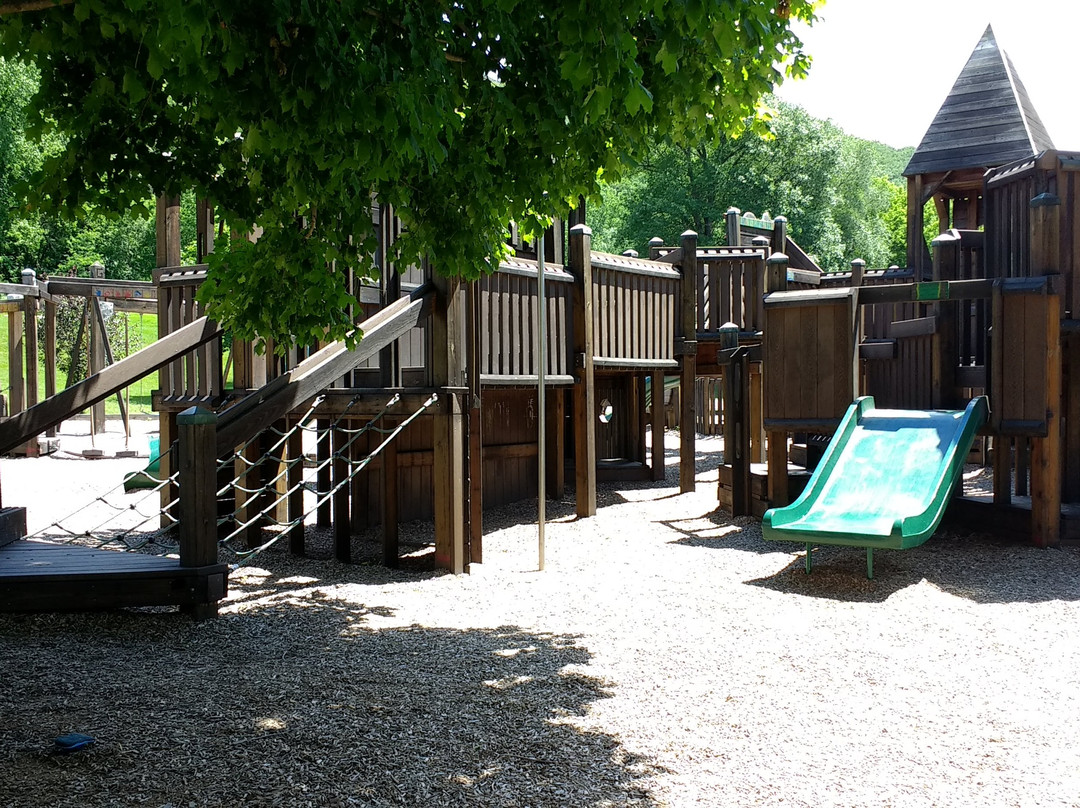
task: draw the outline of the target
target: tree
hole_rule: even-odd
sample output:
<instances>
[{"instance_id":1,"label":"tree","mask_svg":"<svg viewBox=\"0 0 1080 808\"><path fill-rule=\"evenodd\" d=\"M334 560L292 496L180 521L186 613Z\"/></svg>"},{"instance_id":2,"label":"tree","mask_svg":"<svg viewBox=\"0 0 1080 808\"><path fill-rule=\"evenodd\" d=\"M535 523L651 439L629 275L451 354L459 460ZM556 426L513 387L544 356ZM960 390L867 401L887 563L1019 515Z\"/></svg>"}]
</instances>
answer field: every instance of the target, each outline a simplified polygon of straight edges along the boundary
<instances>
[{"instance_id":1,"label":"tree","mask_svg":"<svg viewBox=\"0 0 1080 808\"><path fill-rule=\"evenodd\" d=\"M192 190L213 200L228 226L242 236L215 257L201 295L213 314L243 338L273 338L278 345L344 334L349 328L343 268L373 276L375 239L369 210L373 198L393 206L407 228L392 257L402 266L426 257L445 274L472 277L491 269L505 252L504 235L511 219L534 232L547 217L562 214L581 196L597 197L600 176L616 179L656 141L691 142L754 127L757 100L784 75L804 75L809 63L790 20L812 21L817 0L760 0L672 3L655 0L542 3L525 0L367 0L76 0L41 12L8 14L0 20L0 55L31 61L41 69L41 88L34 100L34 132L62 131L67 145L35 178L42 200L73 213L91 206L141 209L148 195ZM258 225L264 233L254 245L242 237Z\"/></svg>"},{"instance_id":2,"label":"tree","mask_svg":"<svg viewBox=\"0 0 1080 808\"><path fill-rule=\"evenodd\" d=\"M766 119L769 129L767 138L752 130L720 138L716 143L688 147L660 146L625 186L605 189L604 204L595 211L599 246L619 250L632 246L639 249L651 236L659 236L669 243L689 226L698 232L702 244L723 242L725 213L733 204L759 215L766 211L789 218L792 234L806 249L831 258L838 249L839 235L834 220L821 214L831 208L834 192L831 180L839 161L839 134L831 124L815 119L796 106L774 101L775 114ZM618 198L617 209L628 211L624 219L608 208L608 202Z\"/></svg>"},{"instance_id":3,"label":"tree","mask_svg":"<svg viewBox=\"0 0 1080 808\"><path fill-rule=\"evenodd\" d=\"M911 150L901 150L846 135L832 123L811 117L802 108L773 99L774 112L767 120L771 132L764 138L750 132L722 138L715 145L678 148L661 146L631 177L603 189L603 204L590 212L597 232L593 241L601 248L618 252L631 246L640 251L651 236L659 236L671 244L686 227L693 227L707 244L723 242L723 216L731 205L759 214L786 215L790 234L826 268L839 269L858 256L873 266L885 266L892 253L886 213Z\"/></svg>"}]
</instances>

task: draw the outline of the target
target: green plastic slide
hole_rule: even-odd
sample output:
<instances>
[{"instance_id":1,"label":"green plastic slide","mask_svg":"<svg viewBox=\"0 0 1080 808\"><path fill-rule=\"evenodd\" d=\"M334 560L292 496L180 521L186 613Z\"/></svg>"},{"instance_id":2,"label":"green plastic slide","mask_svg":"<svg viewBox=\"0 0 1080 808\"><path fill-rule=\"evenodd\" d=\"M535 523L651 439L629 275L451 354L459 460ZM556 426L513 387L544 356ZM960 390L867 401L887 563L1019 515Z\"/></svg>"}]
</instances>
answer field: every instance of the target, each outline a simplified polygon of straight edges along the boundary
<instances>
[{"instance_id":1,"label":"green plastic slide","mask_svg":"<svg viewBox=\"0 0 1080 808\"><path fill-rule=\"evenodd\" d=\"M767 510L763 520L764 539L776 541L794 541L807 544L807 571L810 567L810 549L816 544L864 547L868 550L868 577L872 577L872 552L874 548L905 549L920 545L929 539L939 524L954 484L962 474L963 466L977 431L987 421L988 405L985 395L972 400L964 411L931 411L878 409L869 395L852 403L803 493L790 506Z\"/></svg>"}]
</instances>

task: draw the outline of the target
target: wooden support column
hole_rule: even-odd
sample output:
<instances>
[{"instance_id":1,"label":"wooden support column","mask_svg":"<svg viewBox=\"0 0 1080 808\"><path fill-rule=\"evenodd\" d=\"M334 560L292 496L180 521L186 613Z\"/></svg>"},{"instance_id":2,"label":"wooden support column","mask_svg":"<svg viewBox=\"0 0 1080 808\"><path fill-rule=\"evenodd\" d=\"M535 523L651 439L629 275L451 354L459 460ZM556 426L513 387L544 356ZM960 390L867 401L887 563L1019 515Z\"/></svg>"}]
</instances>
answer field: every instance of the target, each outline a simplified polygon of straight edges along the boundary
<instances>
[{"instance_id":1,"label":"wooden support column","mask_svg":"<svg viewBox=\"0 0 1080 808\"><path fill-rule=\"evenodd\" d=\"M37 316L38 304L38 297L27 295L23 299L26 372L26 404L27 408L34 406L39 400L38 378L39 356L39 342ZM29 268L21 272L21 282L25 285L37 287L36 273Z\"/></svg>"},{"instance_id":2,"label":"wooden support column","mask_svg":"<svg viewBox=\"0 0 1080 808\"><path fill-rule=\"evenodd\" d=\"M467 497L467 528L471 563L483 563L483 476L484 470L482 428L481 344L481 308L480 285L474 281L466 286L466 379L468 390L468 432L467 455L468 482Z\"/></svg>"},{"instance_id":3,"label":"wooden support column","mask_svg":"<svg viewBox=\"0 0 1080 808\"><path fill-rule=\"evenodd\" d=\"M45 313L45 352L44 360L45 368L45 397L50 398L56 394L56 377L57 365L56 360L57 308L56 303L47 299L44 303ZM54 426L47 429L45 433L49 438L57 435L57 428Z\"/></svg>"},{"instance_id":4,"label":"wooden support column","mask_svg":"<svg viewBox=\"0 0 1080 808\"><path fill-rule=\"evenodd\" d=\"M650 380L652 395L651 426L651 454L650 458L652 477L654 481L664 480L666 475L665 446L665 372L661 369L653 371Z\"/></svg>"},{"instance_id":5,"label":"wooden support column","mask_svg":"<svg viewBox=\"0 0 1080 808\"><path fill-rule=\"evenodd\" d=\"M255 437L239 450L233 462L234 468L234 477L239 485L234 489L236 526L251 522L240 534L243 538L243 545L249 549L259 546L260 528L259 520L253 519L259 508L261 498L258 490L262 485L263 466L259 461L261 456L260 440Z\"/></svg>"},{"instance_id":6,"label":"wooden support column","mask_svg":"<svg viewBox=\"0 0 1080 808\"><path fill-rule=\"evenodd\" d=\"M155 244L155 267L180 266L180 198L176 195L169 196L163 195L156 199ZM175 470L176 462L166 450L176 438L177 423L175 411L161 410L159 414L159 437L162 454L160 462L160 474L164 480ZM158 311L158 337L162 338L170 333L173 313L169 311L170 295L159 288ZM172 389L171 363L159 369L159 393L164 396L180 392ZM160 493L162 508L177 497L177 487L171 484L163 487ZM172 306L178 306L180 301L172 300Z\"/></svg>"},{"instance_id":7,"label":"wooden support column","mask_svg":"<svg viewBox=\"0 0 1080 808\"><path fill-rule=\"evenodd\" d=\"M217 416L209 411L193 407L180 414L176 419L179 436L179 478L183 496L178 505L179 529L179 559L181 567L205 567L218 564L216 430ZM197 620L217 616L218 602L225 594L225 576L221 573L208 577L205 602L183 607L184 611Z\"/></svg>"},{"instance_id":8,"label":"wooden support column","mask_svg":"<svg viewBox=\"0 0 1080 808\"><path fill-rule=\"evenodd\" d=\"M682 352L680 363L681 410L680 415L680 458L679 471L680 493L693 492L696 487L696 397L694 393L696 377L697 327L697 294L700 281L697 258L697 234L688 230L682 234L680 241L682 258L681 267L682 280L680 285Z\"/></svg>"},{"instance_id":9,"label":"wooden support column","mask_svg":"<svg viewBox=\"0 0 1080 808\"><path fill-rule=\"evenodd\" d=\"M932 311L937 320L936 330L932 338L932 377L931 386L933 407L939 409L962 408L962 403L958 400L956 378L958 360L956 303L946 301L932 304ZM958 279L961 238L951 233L944 233L933 239L933 280L946 282Z\"/></svg>"},{"instance_id":10,"label":"wooden support column","mask_svg":"<svg viewBox=\"0 0 1080 808\"><path fill-rule=\"evenodd\" d=\"M24 346L23 311L10 311L7 316L8 326L8 361L9 389L7 413L10 416L23 411L25 407Z\"/></svg>"},{"instance_id":11,"label":"wooden support column","mask_svg":"<svg viewBox=\"0 0 1080 808\"><path fill-rule=\"evenodd\" d=\"M471 559L466 523L467 486L465 461L468 421L465 410L465 369L466 351L464 282L460 279L445 277L436 272L431 275L436 291L436 302L431 320L430 337L430 367L434 384L440 388L442 411L434 416L434 460L435 558L438 565L455 573L467 572Z\"/></svg>"},{"instance_id":12,"label":"wooden support column","mask_svg":"<svg viewBox=\"0 0 1080 808\"><path fill-rule=\"evenodd\" d=\"M749 371L750 387L749 397L750 417L750 463L766 463L765 434L763 419L763 380L761 362L751 362Z\"/></svg>"},{"instance_id":13,"label":"wooden support column","mask_svg":"<svg viewBox=\"0 0 1080 808\"><path fill-rule=\"evenodd\" d=\"M907 266L914 271L914 276L917 281L922 279L925 244L923 233L924 221L923 179L921 175L908 177L907 208Z\"/></svg>"},{"instance_id":14,"label":"wooden support column","mask_svg":"<svg viewBox=\"0 0 1080 808\"><path fill-rule=\"evenodd\" d=\"M321 528L329 528L332 522L332 504L328 496L332 485L331 454L331 443L330 432L332 423L331 419L317 419L316 462L317 460L316 483L317 496L320 503L317 508L316 525Z\"/></svg>"},{"instance_id":15,"label":"wooden support column","mask_svg":"<svg viewBox=\"0 0 1080 808\"><path fill-rule=\"evenodd\" d=\"M574 463L575 469L576 513L580 518L596 515L596 479L597 473L596 426L597 411L594 369L593 299L591 263L591 229L583 223L570 228L569 269L574 278L573 333L574 344L573 353L575 359L573 397L573 415L575 448Z\"/></svg>"},{"instance_id":16,"label":"wooden support column","mask_svg":"<svg viewBox=\"0 0 1080 808\"><path fill-rule=\"evenodd\" d=\"M381 486L381 513L382 559L384 566L396 568L399 562L399 532L398 455L396 442L392 440L386 445L381 454L380 482ZM387 428L393 429L397 423L387 422Z\"/></svg>"},{"instance_id":17,"label":"wooden support column","mask_svg":"<svg viewBox=\"0 0 1080 808\"><path fill-rule=\"evenodd\" d=\"M197 263L204 263L208 255L214 252L215 224L214 207L207 199L198 199L196 203L196 259Z\"/></svg>"},{"instance_id":18,"label":"wooden support column","mask_svg":"<svg viewBox=\"0 0 1080 808\"><path fill-rule=\"evenodd\" d=\"M332 469L332 483L335 489L332 498L334 547L337 560L347 563L352 562L351 545L350 493L348 452L349 448L346 444L350 435L343 429L334 429L331 438L333 452ZM338 426L350 427L350 421L344 420Z\"/></svg>"},{"instance_id":19,"label":"wooden support column","mask_svg":"<svg viewBox=\"0 0 1080 808\"><path fill-rule=\"evenodd\" d=\"M303 519L304 509L303 464L303 432L295 427L295 422L292 423L293 429L287 440L286 455L289 466L286 477L289 493L287 499L287 518L290 523L297 522L289 531L289 548L292 555L305 556L305 529Z\"/></svg>"},{"instance_id":20,"label":"wooden support column","mask_svg":"<svg viewBox=\"0 0 1080 808\"><path fill-rule=\"evenodd\" d=\"M769 430L766 435L767 443L767 485L768 497L771 507L781 507L789 504L787 431L781 430ZM766 293L782 291L787 291L787 281L788 257L783 253L775 253L767 259L766 274Z\"/></svg>"},{"instance_id":21,"label":"wooden support column","mask_svg":"<svg viewBox=\"0 0 1080 808\"><path fill-rule=\"evenodd\" d=\"M93 376L105 368L105 347L106 335L104 331L103 320L99 315L99 304L97 299L89 298L90 307L89 328L89 344L88 375ZM105 428L105 405L103 401L91 406L91 413L94 430L98 432L103 432ZM99 263L94 263L89 268L91 278L104 280L105 276L105 266Z\"/></svg>"},{"instance_id":22,"label":"wooden support column","mask_svg":"<svg viewBox=\"0 0 1080 808\"><path fill-rule=\"evenodd\" d=\"M752 515L749 428L750 424L749 401L750 396L749 373L749 362L746 348L741 348L725 371L725 398L728 402L725 408L725 464L731 465L732 503L732 516ZM731 425L727 426L726 421L730 417Z\"/></svg>"},{"instance_id":23,"label":"wooden support column","mask_svg":"<svg viewBox=\"0 0 1080 808\"><path fill-rule=\"evenodd\" d=\"M1044 326L1046 335L1047 435L1033 440L1031 461L1032 542L1042 547L1059 545L1061 537L1061 512L1063 472L1061 414L1062 392L1062 365L1060 323L1062 314L1061 293L1065 288L1063 282L1060 289L1053 289L1048 298L1047 314ZM1060 226L1061 204L1059 197L1049 194L1042 194L1031 201L1030 235L1031 271L1033 275L1055 275L1061 272L1060 243Z\"/></svg>"}]
</instances>

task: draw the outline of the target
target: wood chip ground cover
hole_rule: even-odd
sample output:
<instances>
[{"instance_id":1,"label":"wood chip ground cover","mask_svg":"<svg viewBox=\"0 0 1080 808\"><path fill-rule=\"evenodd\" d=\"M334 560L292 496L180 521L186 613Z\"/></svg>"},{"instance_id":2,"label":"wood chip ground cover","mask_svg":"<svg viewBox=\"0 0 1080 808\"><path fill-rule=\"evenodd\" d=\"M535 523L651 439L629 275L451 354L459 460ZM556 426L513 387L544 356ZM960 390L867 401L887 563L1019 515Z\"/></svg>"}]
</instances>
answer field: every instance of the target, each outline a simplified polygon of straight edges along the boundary
<instances>
[{"instance_id":1,"label":"wood chip ground cover","mask_svg":"<svg viewBox=\"0 0 1080 808\"><path fill-rule=\"evenodd\" d=\"M668 478L662 483L602 485L596 518L574 519L572 493L549 507L546 572L536 572L535 501L486 514L485 562L463 577L430 570L430 526L406 525L402 537L416 549L400 571L271 552L235 575L220 619L197 624L170 612L0 616L0 806L554 806L1077 806L1080 798L1080 550L1043 550L975 534L949 532L912 551L875 554L875 581L866 581L861 551L839 548L817 550L813 575L804 575L802 548L763 542L756 520L727 518L715 510L717 443L699 441L698 492L679 495L676 474L677 436L669 434ZM4 502L55 516L57 490L87 492L122 475L121 461L3 460ZM97 743L71 755L52 754L52 740L66 732L89 732ZM329 557L328 537L314 536L315 551Z\"/></svg>"}]
</instances>

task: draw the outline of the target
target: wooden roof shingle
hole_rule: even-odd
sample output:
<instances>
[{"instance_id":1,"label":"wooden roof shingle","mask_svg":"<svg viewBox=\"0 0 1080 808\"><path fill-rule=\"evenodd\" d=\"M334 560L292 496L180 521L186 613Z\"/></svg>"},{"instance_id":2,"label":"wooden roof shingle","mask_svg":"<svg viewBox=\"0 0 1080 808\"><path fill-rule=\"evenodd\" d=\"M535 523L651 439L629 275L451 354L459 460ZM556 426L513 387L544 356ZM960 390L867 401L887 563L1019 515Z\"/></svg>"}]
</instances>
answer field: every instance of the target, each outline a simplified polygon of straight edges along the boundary
<instances>
[{"instance_id":1,"label":"wooden roof shingle","mask_svg":"<svg viewBox=\"0 0 1080 808\"><path fill-rule=\"evenodd\" d=\"M972 168L997 166L1054 148L1050 138L1029 97L1009 57L998 47L992 28L989 24L904 171L905 176Z\"/></svg>"}]
</instances>

